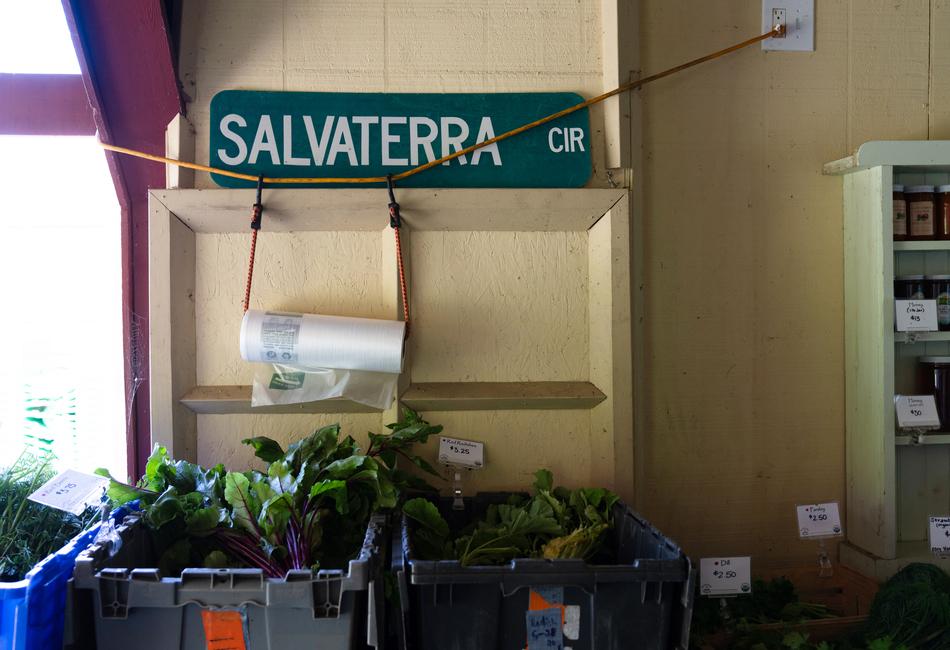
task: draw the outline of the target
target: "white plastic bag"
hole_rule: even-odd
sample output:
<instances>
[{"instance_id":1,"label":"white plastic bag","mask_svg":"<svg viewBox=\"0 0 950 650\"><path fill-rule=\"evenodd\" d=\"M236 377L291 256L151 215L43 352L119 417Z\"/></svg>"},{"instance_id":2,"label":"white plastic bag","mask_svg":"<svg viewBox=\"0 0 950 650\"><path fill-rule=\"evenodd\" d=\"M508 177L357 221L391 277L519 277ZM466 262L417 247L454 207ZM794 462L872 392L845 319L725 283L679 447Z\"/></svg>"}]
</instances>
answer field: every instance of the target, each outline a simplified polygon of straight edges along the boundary
<instances>
[{"instance_id":1,"label":"white plastic bag","mask_svg":"<svg viewBox=\"0 0 950 650\"><path fill-rule=\"evenodd\" d=\"M255 372L252 391L252 407L311 402L340 397L378 409L387 409L392 403L396 392L399 374L354 370L311 368L278 364L255 364Z\"/></svg>"}]
</instances>

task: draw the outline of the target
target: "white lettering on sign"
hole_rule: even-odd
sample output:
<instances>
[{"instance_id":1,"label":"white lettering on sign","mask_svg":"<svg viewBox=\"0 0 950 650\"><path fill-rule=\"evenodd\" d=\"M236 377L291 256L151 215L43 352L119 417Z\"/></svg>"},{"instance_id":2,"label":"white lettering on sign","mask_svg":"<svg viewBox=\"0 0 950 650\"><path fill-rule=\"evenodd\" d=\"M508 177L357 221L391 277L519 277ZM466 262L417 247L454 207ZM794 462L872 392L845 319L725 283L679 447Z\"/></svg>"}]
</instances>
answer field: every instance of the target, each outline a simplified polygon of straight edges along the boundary
<instances>
[{"instance_id":1,"label":"white lettering on sign","mask_svg":"<svg viewBox=\"0 0 950 650\"><path fill-rule=\"evenodd\" d=\"M313 159L314 166L323 166L326 153L327 146L330 139L334 117L329 115L325 120L321 134L318 139L311 115L304 115L303 119Z\"/></svg>"},{"instance_id":2,"label":"white lettering on sign","mask_svg":"<svg viewBox=\"0 0 950 650\"><path fill-rule=\"evenodd\" d=\"M800 537L804 539L841 536L842 532L838 505L837 501L827 503L803 505L797 506L797 518Z\"/></svg>"},{"instance_id":3,"label":"white lettering on sign","mask_svg":"<svg viewBox=\"0 0 950 650\"><path fill-rule=\"evenodd\" d=\"M940 557L950 555L950 517L937 517L931 516L929 519L929 537L931 552Z\"/></svg>"},{"instance_id":4,"label":"white lettering on sign","mask_svg":"<svg viewBox=\"0 0 950 650\"><path fill-rule=\"evenodd\" d=\"M310 163L310 159L306 157L295 157L293 154L292 123L292 116L288 115L283 115L283 127L285 135L283 146L283 157L285 164L295 166L308 166Z\"/></svg>"},{"instance_id":5,"label":"white lettering on sign","mask_svg":"<svg viewBox=\"0 0 950 650\"><path fill-rule=\"evenodd\" d=\"M702 558L700 565L700 582L702 596L715 596L738 595L751 593L751 557L731 557L729 558Z\"/></svg>"},{"instance_id":6,"label":"white lettering on sign","mask_svg":"<svg viewBox=\"0 0 950 650\"><path fill-rule=\"evenodd\" d=\"M258 156L262 152L266 152L270 154L272 164L279 165L280 161L273 126L269 115L263 115L259 123L255 138L250 150L248 161L252 165L257 163Z\"/></svg>"},{"instance_id":7,"label":"white lettering on sign","mask_svg":"<svg viewBox=\"0 0 950 650\"><path fill-rule=\"evenodd\" d=\"M895 407L899 429L938 429L941 425L936 407L934 396L930 395L909 396L897 395L895 401Z\"/></svg>"},{"instance_id":8,"label":"white lettering on sign","mask_svg":"<svg viewBox=\"0 0 950 650\"><path fill-rule=\"evenodd\" d=\"M897 331L903 332L926 331L938 331L936 300L895 300L895 319Z\"/></svg>"},{"instance_id":9,"label":"white lettering on sign","mask_svg":"<svg viewBox=\"0 0 950 650\"><path fill-rule=\"evenodd\" d=\"M390 145L398 143L401 137L390 132L393 124L405 124L408 118L402 117L381 117L382 141L382 164L389 166L404 166L408 164L408 160L403 158L391 158ZM346 118L340 118L340 122L346 122ZM330 161L328 164L332 165L334 161Z\"/></svg>"},{"instance_id":10,"label":"white lettering on sign","mask_svg":"<svg viewBox=\"0 0 950 650\"><path fill-rule=\"evenodd\" d=\"M481 468L484 463L484 443L443 437L440 438L439 461L444 464L460 466L468 468Z\"/></svg>"},{"instance_id":11,"label":"white lettering on sign","mask_svg":"<svg viewBox=\"0 0 950 650\"><path fill-rule=\"evenodd\" d=\"M436 158L432 144L436 140L438 133L438 127L434 121L427 117L410 117L409 122L410 164L416 166L420 164L419 152L419 148L422 147L428 162ZM363 135L364 150L368 151L368 135ZM427 132L425 136L421 135L420 130L420 126L425 126ZM368 160L360 164L368 164Z\"/></svg>"},{"instance_id":12,"label":"white lettering on sign","mask_svg":"<svg viewBox=\"0 0 950 650\"><path fill-rule=\"evenodd\" d=\"M236 133L230 129L232 123L242 128L247 126L246 120L239 115L231 113L223 117L219 126L222 135L237 146L237 153L233 156L228 155L227 150L222 148L218 150L218 155L225 164L232 165L240 164L247 157L248 151L245 141Z\"/></svg>"},{"instance_id":13,"label":"white lettering on sign","mask_svg":"<svg viewBox=\"0 0 950 650\"><path fill-rule=\"evenodd\" d=\"M464 148L464 142L469 133L469 128L467 123L464 119L457 117L441 117L442 144L442 155L443 157L460 150ZM467 161L465 155L461 155L457 159L460 165L466 165ZM459 131L455 136L451 135L451 129L452 125L458 127ZM452 161L447 161L441 164L445 166L449 165Z\"/></svg>"},{"instance_id":14,"label":"white lettering on sign","mask_svg":"<svg viewBox=\"0 0 950 650\"><path fill-rule=\"evenodd\" d=\"M494 166L502 166L501 159L497 142L475 150L472 154L472 166L478 165L482 154L491 154ZM482 117L478 133L476 137L476 143L480 142L484 142L495 137L495 134L490 117Z\"/></svg>"},{"instance_id":15,"label":"white lettering on sign","mask_svg":"<svg viewBox=\"0 0 950 650\"><path fill-rule=\"evenodd\" d=\"M339 154L342 153L346 155L348 161L351 166L357 166L357 159L348 120L342 119L337 121L337 126L334 132L333 140L327 155L327 165L334 165ZM289 132L284 135L285 139L289 139L291 135ZM384 152L386 146L384 143Z\"/></svg>"},{"instance_id":16,"label":"white lettering on sign","mask_svg":"<svg viewBox=\"0 0 950 650\"><path fill-rule=\"evenodd\" d=\"M45 483L35 492L28 497L29 500L77 515L81 514L88 506L98 503L102 496L104 489L109 485L109 479L101 476L85 474L74 470L66 470Z\"/></svg>"},{"instance_id":17,"label":"white lettering on sign","mask_svg":"<svg viewBox=\"0 0 950 650\"><path fill-rule=\"evenodd\" d=\"M474 139L470 140L472 130L465 119L455 116L443 116L437 121L425 116L326 116L318 131L312 116L279 115L275 121L269 114L262 115L255 127L253 140L250 145L235 129L248 127L246 119L239 114L231 113L223 117L218 125L219 132L234 146L216 149L218 156L226 165L255 164L266 155L274 166L333 166L343 161L354 167L368 166L379 160L385 166L417 165L437 159L437 141L440 158L469 146L491 140L496 134L491 116L482 116ZM584 130L578 127L552 129L549 135L550 150L558 152L584 151ZM470 160L465 154L443 164L475 165L488 164L498 167L503 165L498 143L492 143L472 152ZM293 132L302 126L306 134L310 156L301 156L305 151L293 151ZM408 143L409 158L393 157L393 149L404 142ZM374 154L370 147L375 132L379 134L379 150ZM556 130L560 149L555 149L551 137ZM354 141L354 130L359 134L359 152ZM275 122L280 125L280 132L275 131Z\"/></svg>"},{"instance_id":18,"label":"white lettering on sign","mask_svg":"<svg viewBox=\"0 0 950 650\"><path fill-rule=\"evenodd\" d=\"M576 127L565 128L559 127L554 127L549 130L548 139L549 149L554 153L581 151L585 151L583 143L584 132L582 128Z\"/></svg>"}]
</instances>

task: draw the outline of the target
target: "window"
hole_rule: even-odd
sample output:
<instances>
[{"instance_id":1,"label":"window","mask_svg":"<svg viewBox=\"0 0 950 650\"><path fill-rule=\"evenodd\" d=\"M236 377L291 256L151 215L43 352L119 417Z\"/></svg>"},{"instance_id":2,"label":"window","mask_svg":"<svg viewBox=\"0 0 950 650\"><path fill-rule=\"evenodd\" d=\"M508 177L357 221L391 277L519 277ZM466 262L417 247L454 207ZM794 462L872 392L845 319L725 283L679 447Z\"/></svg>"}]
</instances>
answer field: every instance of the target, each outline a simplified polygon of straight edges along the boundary
<instances>
[{"instance_id":1,"label":"window","mask_svg":"<svg viewBox=\"0 0 950 650\"><path fill-rule=\"evenodd\" d=\"M126 476L126 437L122 315L122 275L120 237L120 210L104 154L92 137L0 135L0 382L0 466L10 463L25 449L54 452L58 469L70 467L84 471L106 466L117 476ZM78 74L79 68L59 0L0 1L0 72Z\"/></svg>"}]
</instances>

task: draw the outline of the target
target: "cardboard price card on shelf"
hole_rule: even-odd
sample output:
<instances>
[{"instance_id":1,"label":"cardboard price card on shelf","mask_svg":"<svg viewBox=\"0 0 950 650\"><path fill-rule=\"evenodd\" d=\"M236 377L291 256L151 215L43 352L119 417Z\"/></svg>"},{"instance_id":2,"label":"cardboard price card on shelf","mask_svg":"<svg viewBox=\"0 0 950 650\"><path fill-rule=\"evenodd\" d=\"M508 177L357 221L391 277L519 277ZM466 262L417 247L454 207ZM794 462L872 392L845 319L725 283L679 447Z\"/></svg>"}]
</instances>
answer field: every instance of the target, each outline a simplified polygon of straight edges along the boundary
<instances>
[{"instance_id":1,"label":"cardboard price card on shelf","mask_svg":"<svg viewBox=\"0 0 950 650\"><path fill-rule=\"evenodd\" d=\"M109 479L101 476L85 474L74 470L66 470L45 483L36 491L27 498L32 501L77 515L81 514L88 506L99 502L105 489L109 484Z\"/></svg>"},{"instance_id":2,"label":"cardboard price card on shelf","mask_svg":"<svg viewBox=\"0 0 950 650\"><path fill-rule=\"evenodd\" d=\"M827 503L803 505L797 506L797 516L800 538L807 539L840 536L842 532L838 505L837 501Z\"/></svg>"},{"instance_id":3,"label":"cardboard price card on shelf","mask_svg":"<svg viewBox=\"0 0 950 650\"><path fill-rule=\"evenodd\" d=\"M702 558L700 565L700 582L702 596L731 596L751 593L751 557L731 557L729 558Z\"/></svg>"},{"instance_id":4,"label":"cardboard price card on shelf","mask_svg":"<svg viewBox=\"0 0 950 650\"><path fill-rule=\"evenodd\" d=\"M479 442L442 437L440 438L439 461L444 464L471 468L482 468L484 463L484 444Z\"/></svg>"},{"instance_id":5,"label":"cardboard price card on shelf","mask_svg":"<svg viewBox=\"0 0 950 650\"><path fill-rule=\"evenodd\" d=\"M936 300L895 300L895 320L897 332L906 332L938 331Z\"/></svg>"},{"instance_id":6,"label":"cardboard price card on shelf","mask_svg":"<svg viewBox=\"0 0 950 650\"><path fill-rule=\"evenodd\" d=\"M941 557L950 555L950 517L943 516L939 517L930 516L929 521L929 540L932 554Z\"/></svg>"},{"instance_id":7,"label":"cardboard price card on shelf","mask_svg":"<svg viewBox=\"0 0 950 650\"><path fill-rule=\"evenodd\" d=\"M930 395L917 395L913 396L899 395L895 401L895 406L899 429L939 429L940 423L934 396Z\"/></svg>"}]
</instances>

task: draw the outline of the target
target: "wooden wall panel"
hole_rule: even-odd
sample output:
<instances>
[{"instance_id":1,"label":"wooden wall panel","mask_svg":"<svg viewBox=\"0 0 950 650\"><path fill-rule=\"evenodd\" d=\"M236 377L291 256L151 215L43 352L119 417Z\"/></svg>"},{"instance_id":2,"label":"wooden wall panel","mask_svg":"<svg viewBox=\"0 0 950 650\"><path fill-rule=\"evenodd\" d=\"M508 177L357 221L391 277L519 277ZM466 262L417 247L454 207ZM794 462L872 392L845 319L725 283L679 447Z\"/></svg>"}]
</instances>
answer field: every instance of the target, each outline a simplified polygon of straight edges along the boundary
<instances>
[{"instance_id":1,"label":"wooden wall panel","mask_svg":"<svg viewBox=\"0 0 950 650\"><path fill-rule=\"evenodd\" d=\"M408 344L413 358L412 379L416 382L458 381L535 381L586 380L588 376L588 280L586 232L525 233L513 232L413 232L410 255L413 271L413 332Z\"/></svg>"},{"instance_id":2,"label":"wooden wall panel","mask_svg":"<svg viewBox=\"0 0 950 650\"><path fill-rule=\"evenodd\" d=\"M285 448L289 444L306 436L323 426L339 422L342 428L342 435L351 435L365 447L368 442L367 432L381 433L384 424L378 414L284 415L200 415L197 454L198 463L207 466L220 462L230 469L239 470L250 468L260 469L263 465L254 455L251 447L241 444L241 439L258 436L265 436L275 439Z\"/></svg>"},{"instance_id":3,"label":"wooden wall panel","mask_svg":"<svg viewBox=\"0 0 950 650\"><path fill-rule=\"evenodd\" d=\"M844 500L841 187L840 180L821 177L821 164L846 150L848 54L847 28L848 2L817 2L818 46L816 53L765 53L753 48L652 85L642 91L644 152L645 349L646 425L642 438L639 508L695 555L752 553L757 564L812 561L813 545L797 542L793 506L809 500ZM741 2L697 3L648 1L642 4L642 58L645 75L728 44L759 30L760 9Z\"/></svg>"},{"instance_id":4,"label":"wooden wall panel","mask_svg":"<svg viewBox=\"0 0 950 650\"><path fill-rule=\"evenodd\" d=\"M849 110L850 126L848 136L848 152L868 140L893 139L927 139L929 122L930 44L931 3L927 0L910 0L902 3L889 0L852 0L849 4Z\"/></svg>"},{"instance_id":5,"label":"wooden wall panel","mask_svg":"<svg viewBox=\"0 0 950 650\"><path fill-rule=\"evenodd\" d=\"M603 92L601 0L534 0L516 3L505 0L446 1L440 0L376 0L317 2L310 0L211 0L185 4L183 19L191 45L184 45L181 75L189 98L188 113L196 128L196 161L207 163L209 146L209 102L217 91L232 88L267 90L345 92L496 92L567 91L592 96ZM605 186L603 108L591 107L592 154L597 186ZM197 187L215 187L207 173L196 175Z\"/></svg>"},{"instance_id":6,"label":"wooden wall panel","mask_svg":"<svg viewBox=\"0 0 950 650\"><path fill-rule=\"evenodd\" d=\"M266 231L266 214L264 228L259 235L251 301L251 308L358 317L391 318L383 299L380 267L381 239L376 232L329 232L279 233ZM252 367L240 359L239 341L250 241L250 234L197 234L197 262L196 325L198 341L197 378L200 385L231 384L249 384L253 375Z\"/></svg>"}]
</instances>

